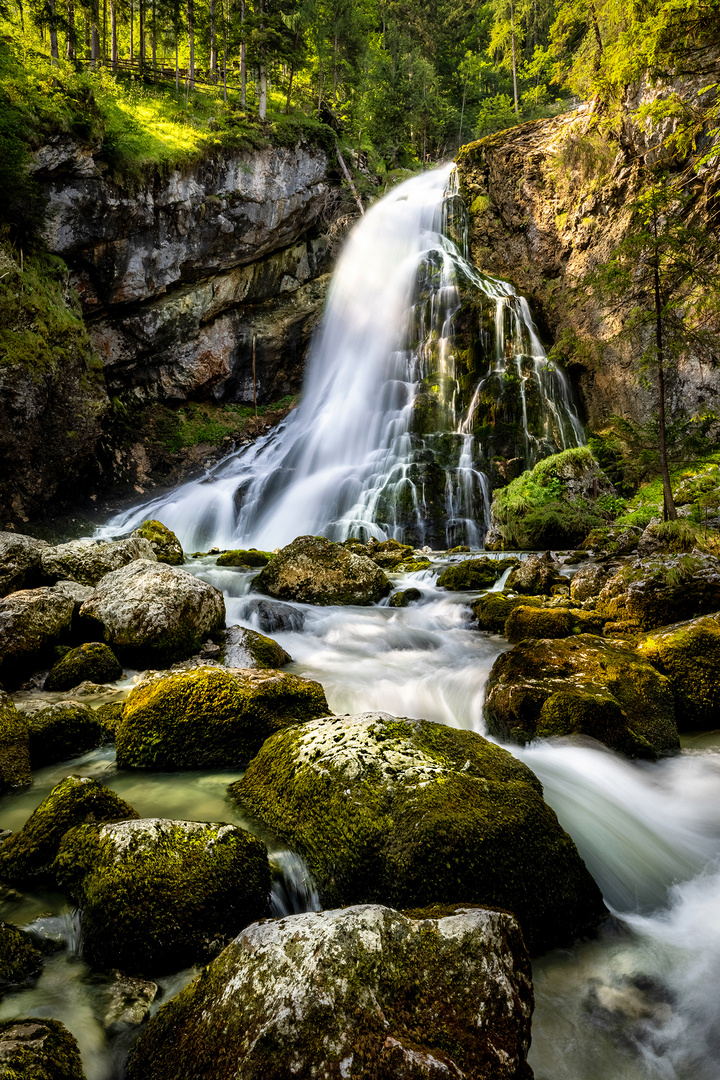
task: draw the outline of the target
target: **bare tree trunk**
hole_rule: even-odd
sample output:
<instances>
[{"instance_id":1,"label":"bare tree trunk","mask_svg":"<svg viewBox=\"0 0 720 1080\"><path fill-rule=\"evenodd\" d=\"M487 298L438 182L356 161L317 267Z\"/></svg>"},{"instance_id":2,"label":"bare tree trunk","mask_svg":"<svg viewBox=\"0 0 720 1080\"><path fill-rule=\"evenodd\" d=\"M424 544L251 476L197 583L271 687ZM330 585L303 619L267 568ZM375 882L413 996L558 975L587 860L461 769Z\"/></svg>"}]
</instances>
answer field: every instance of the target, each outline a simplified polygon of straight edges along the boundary
<instances>
[{"instance_id":1,"label":"bare tree trunk","mask_svg":"<svg viewBox=\"0 0 720 1080\"><path fill-rule=\"evenodd\" d=\"M67 21L66 44L66 60L72 60L75 58L75 21L74 8L72 0L68 0L67 7Z\"/></svg>"},{"instance_id":2,"label":"bare tree trunk","mask_svg":"<svg viewBox=\"0 0 720 1080\"><path fill-rule=\"evenodd\" d=\"M464 110L466 101L467 83L467 79L464 84L461 112L459 131L459 142L462 146L462 133L464 114Z\"/></svg>"},{"instance_id":3,"label":"bare tree trunk","mask_svg":"<svg viewBox=\"0 0 720 1080\"><path fill-rule=\"evenodd\" d=\"M265 120L267 112L267 71L264 63L259 64L259 96L258 115L261 120Z\"/></svg>"},{"instance_id":4,"label":"bare tree trunk","mask_svg":"<svg viewBox=\"0 0 720 1080\"><path fill-rule=\"evenodd\" d=\"M215 14L216 0L210 0L209 8L210 22L210 79L213 84L216 80L217 64L216 32L215 19Z\"/></svg>"},{"instance_id":5,"label":"bare tree trunk","mask_svg":"<svg viewBox=\"0 0 720 1080\"><path fill-rule=\"evenodd\" d=\"M99 0L92 0L91 17L91 66L96 67L100 57L99 22Z\"/></svg>"},{"instance_id":6,"label":"bare tree trunk","mask_svg":"<svg viewBox=\"0 0 720 1080\"><path fill-rule=\"evenodd\" d=\"M178 45L178 32L176 27L175 32L175 80L176 92L179 92L179 68Z\"/></svg>"},{"instance_id":7,"label":"bare tree trunk","mask_svg":"<svg viewBox=\"0 0 720 1080\"><path fill-rule=\"evenodd\" d=\"M517 73L516 50L515 32L514 23L514 1L510 0L511 39L512 49L512 66L513 78L514 100L514 107L516 115L519 119L518 89L517 86Z\"/></svg>"},{"instance_id":8,"label":"bare tree trunk","mask_svg":"<svg viewBox=\"0 0 720 1080\"><path fill-rule=\"evenodd\" d=\"M227 61L228 39L228 28L229 14L227 7L229 0L225 0L223 7L223 94L224 102L227 103ZM244 45L241 54L244 62ZM243 105L244 103L244 88L243 90Z\"/></svg>"},{"instance_id":9,"label":"bare tree trunk","mask_svg":"<svg viewBox=\"0 0 720 1080\"><path fill-rule=\"evenodd\" d=\"M102 46L102 56L103 64L107 63L107 0L103 0L103 23Z\"/></svg>"},{"instance_id":10,"label":"bare tree trunk","mask_svg":"<svg viewBox=\"0 0 720 1080\"><path fill-rule=\"evenodd\" d=\"M240 6L241 18L241 32L242 38L240 52L241 76L241 107L244 111L246 107L246 90L247 80L246 57L246 47L244 39L244 28L246 9L246 0L241 0Z\"/></svg>"},{"instance_id":11,"label":"bare tree trunk","mask_svg":"<svg viewBox=\"0 0 720 1080\"><path fill-rule=\"evenodd\" d=\"M662 318L662 303L659 268L659 255L657 245L657 216L653 222L653 227L656 244L653 261L656 353L658 372L658 407L660 468L663 484L665 519L677 520L678 516L673 497L667 458L664 365L664 348Z\"/></svg>"},{"instance_id":12,"label":"bare tree trunk","mask_svg":"<svg viewBox=\"0 0 720 1080\"><path fill-rule=\"evenodd\" d=\"M193 0L187 0L187 21L189 52L188 89L194 89L195 77L195 40L194 35L195 31L194 22L194 4Z\"/></svg>"},{"instance_id":13,"label":"bare tree trunk","mask_svg":"<svg viewBox=\"0 0 720 1080\"><path fill-rule=\"evenodd\" d=\"M116 72L118 65L118 49L117 26L116 0L110 0L111 39L111 62L112 70Z\"/></svg>"},{"instance_id":14,"label":"bare tree trunk","mask_svg":"<svg viewBox=\"0 0 720 1080\"><path fill-rule=\"evenodd\" d=\"M364 215L364 210L363 205L353 182L352 178L341 153L338 141L336 139L336 150L337 158L343 173L349 185L361 215Z\"/></svg>"},{"instance_id":15,"label":"bare tree trunk","mask_svg":"<svg viewBox=\"0 0 720 1080\"><path fill-rule=\"evenodd\" d=\"M145 27L145 0L139 0L139 69L141 73L144 73L146 54Z\"/></svg>"},{"instance_id":16,"label":"bare tree trunk","mask_svg":"<svg viewBox=\"0 0 720 1080\"><path fill-rule=\"evenodd\" d=\"M589 6L597 48L594 66L595 70L599 69L601 59L603 52L603 45L598 22L596 10L593 2L591 2Z\"/></svg>"},{"instance_id":17,"label":"bare tree trunk","mask_svg":"<svg viewBox=\"0 0 720 1080\"><path fill-rule=\"evenodd\" d=\"M155 82L157 73L157 53L156 30L156 0L152 0L152 34L151 38L152 54L153 78Z\"/></svg>"},{"instance_id":18,"label":"bare tree trunk","mask_svg":"<svg viewBox=\"0 0 720 1080\"><path fill-rule=\"evenodd\" d=\"M56 13L55 8L55 0L48 0L48 9L50 17L49 30L51 61L53 66L57 66L59 60L57 28L55 18Z\"/></svg>"},{"instance_id":19,"label":"bare tree trunk","mask_svg":"<svg viewBox=\"0 0 720 1080\"><path fill-rule=\"evenodd\" d=\"M130 33L129 38L130 60L131 69L134 62L134 0L130 0Z\"/></svg>"}]
</instances>

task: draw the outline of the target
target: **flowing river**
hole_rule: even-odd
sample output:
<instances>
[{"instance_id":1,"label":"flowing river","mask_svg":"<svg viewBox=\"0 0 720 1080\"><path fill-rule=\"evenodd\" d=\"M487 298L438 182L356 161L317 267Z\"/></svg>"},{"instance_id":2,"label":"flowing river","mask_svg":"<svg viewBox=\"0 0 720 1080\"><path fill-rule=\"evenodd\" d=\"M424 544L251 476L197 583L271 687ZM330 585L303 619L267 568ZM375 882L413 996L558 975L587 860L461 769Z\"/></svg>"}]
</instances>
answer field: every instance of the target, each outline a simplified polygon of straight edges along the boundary
<instances>
[{"instance_id":1,"label":"flowing river","mask_svg":"<svg viewBox=\"0 0 720 1080\"><path fill-rule=\"evenodd\" d=\"M488 345L487 379L514 369L521 383L525 459L581 442L582 433L565 379L546 359L525 302L506 284L480 275L466 262L449 168L413 179L371 210L351 238L336 275L323 328L313 354L303 404L280 429L242 454L233 454L202 480L122 515L107 526L104 535L117 535L154 515L178 532L185 548L247 544L274 548L305 532L421 537L427 505L414 465L434 444L413 431L413 412L424 379L445 372L445 428L458 452L445 468L445 508L453 515L452 537L482 538L487 520L486 450L471 431L481 385L461 400L451 345L462 277L472 281L491 306L496 335ZM685 738L682 755L656 763L633 763L591 742L549 741L510 751L528 763L543 782L546 798L577 845L616 919L596 938L534 961L536 1005L530 1061L538 1080L718 1080L720 1063L720 736L707 734ZM473 628L470 596L437 589L436 576L453 556L432 556L430 570L393 577L397 585L418 587L422 600L406 608L285 606L283 622L268 621L267 608L252 590L252 573L216 566L214 557L191 558L185 568L224 591L228 621L271 633L295 660L288 670L319 680L336 714L376 710L425 719L484 733L483 696L490 668L508 643ZM10 895L1 902L0 917L56 935L69 947L48 957L38 985L0 1000L0 1020L21 1015L54 1016L66 1024L79 1040L88 1080L111 1080L121 1075L127 1039L107 1040L98 1016L96 983L82 960L78 918L59 894ZM32 787L0 800L0 827L16 830L59 779L72 772L102 779L144 815L244 823L225 789L240 773L149 774L117 770L112 748L105 747L76 760L37 771ZM274 868L273 911L278 914L317 908L317 895L301 859L265 834ZM416 294L430 264L438 268L421 314ZM165 1000L193 976L183 972L160 981ZM399 494L410 491L412 513L401 521ZM533 422L526 408L531 398L545 403ZM130 671L121 686L133 685Z\"/></svg>"}]
</instances>

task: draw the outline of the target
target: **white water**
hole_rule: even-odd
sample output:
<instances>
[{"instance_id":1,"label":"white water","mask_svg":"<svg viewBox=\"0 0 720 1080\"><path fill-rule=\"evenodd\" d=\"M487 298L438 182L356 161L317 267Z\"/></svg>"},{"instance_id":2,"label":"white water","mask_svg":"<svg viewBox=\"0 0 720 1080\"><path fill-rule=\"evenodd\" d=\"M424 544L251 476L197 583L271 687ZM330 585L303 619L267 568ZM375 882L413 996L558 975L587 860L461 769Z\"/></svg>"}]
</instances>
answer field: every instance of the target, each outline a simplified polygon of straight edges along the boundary
<instances>
[{"instance_id":1,"label":"white water","mask_svg":"<svg viewBox=\"0 0 720 1080\"><path fill-rule=\"evenodd\" d=\"M454 318L466 293L478 294L494 310L495 340L487 345L490 383L501 394L509 372L519 385L524 445L515 448L531 463L538 455L583 442L583 435L563 374L547 360L526 301L507 283L480 273L466 260L466 217L450 164L410 179L372 207L351 234L333 275L322 325L311 352L301 405L272 433L220 462L206 477L116 516L101 534L115 535L156 516L177 533L186 550L249 545L270 550L308 532L339 540L352 536L406 539L421 546L429 538L441 547L466 542L479 547L489 522L490 491L483 467L483 449L472 436L472 422L485 378L467 408L463 407L453 349ZM436 433L416 434L418 394L429 392L437 412L434 431L445 432L452 438L441 447ZM426 462L442 458L445 490L435 491ZM443 537L428 534L430 517L445 521ZM528 421L528 396L532 398L535 420Z\"/></svg>"}]
</instances>

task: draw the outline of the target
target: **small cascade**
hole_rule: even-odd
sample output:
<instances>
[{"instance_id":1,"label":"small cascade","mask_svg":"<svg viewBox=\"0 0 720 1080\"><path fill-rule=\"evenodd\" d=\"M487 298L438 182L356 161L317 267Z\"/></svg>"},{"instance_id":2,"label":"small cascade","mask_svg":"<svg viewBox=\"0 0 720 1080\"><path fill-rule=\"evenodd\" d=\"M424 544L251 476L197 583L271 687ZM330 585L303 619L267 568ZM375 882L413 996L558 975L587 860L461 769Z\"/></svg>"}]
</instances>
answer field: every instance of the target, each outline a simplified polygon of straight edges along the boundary
<instances>
[{"instance_id":1,"label":"small cascade","mask_svg":"<svg viewBox=\"0 0 720 1080\"><path fill-rule=\"evenodd\" d=\"M392 537L419 546L449 547L464 543L480 548L489 524L492 481L502 472L497 463L512 459L517 469L584 440L564 374L546 357L526 301L508 283L481 273L467 259L468 219L454 167L448 165L408 180L370 209L351 234L333 276L323 322L312 348L302 403L282 425L250 447L229 455L202 479L116 517L104 532L111 534L133 527L153 515L175 530L186 549L253 545L264 549L277 547L304 533L322 534L334 540Z\"/></svg>"}]
</instances>

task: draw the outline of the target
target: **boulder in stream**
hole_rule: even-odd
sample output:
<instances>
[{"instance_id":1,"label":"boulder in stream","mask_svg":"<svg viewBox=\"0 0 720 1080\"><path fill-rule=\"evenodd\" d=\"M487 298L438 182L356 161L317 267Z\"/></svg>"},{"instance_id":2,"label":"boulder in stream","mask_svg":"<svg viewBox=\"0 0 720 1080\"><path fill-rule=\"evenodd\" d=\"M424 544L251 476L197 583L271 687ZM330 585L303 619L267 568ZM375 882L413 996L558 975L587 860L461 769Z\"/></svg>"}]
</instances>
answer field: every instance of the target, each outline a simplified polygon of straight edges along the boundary
<instances>
[{"instance_id":1,"label":"boulder in stream","mask_svg":"<svg viewBox=\"0 0 720 1080\"><path fill-rule=\"evenodd\" d=\"M570 581L570 595L573 601L581 603L597 596L607 582L610 574L607 568L595 563L581 567L573 576Z\"/></svg>"},{"instance_id":2,"label":"boulder in stream","mask_svg":"<svg viewBox=\"0 0 720 1080\"><path fill-rule=\"evenodd\" d=\"M720 613L713 615L674 624L652 632L638 644L638 653L670 679L675 699L675 713L679 731L708 730L720 727Z\"/></svg>"},{"instance_id":3,"label":"boulder in stream","mask_svg":"<svg viewBox=\"0 0 720 1080\"><path fill-rule=\"evenodd\" d=\"M516 566L511 572L506 583L507 590L528 595L550 594L555 586L569 586L569 579L560 573L560 565L546 556L531 555Z\"/></svg>"},{"instance_id":4,"label":"boulder in stream","mask_svg":"<svg viewBox=\"0 0 720 1080\"><path fill-rule=\"evenodd\" d=\"M151 1020L135 1048L128 1067L127 1080L173 1080L187 1074L187 1062L192 1061L192 1075L209 1080L298 1076L339 1080L355 1076L417 1080L447 1080L471 1077L475 1080L529 1080L532 1074L526 1063L533 1003L530 964L516 920L507 913L470 907L404 914L376 904L300 914L251 926L244 930L210 966Z\"/></svg>"},{"instance_id":5,"label":"boulder in stream","mask_svg":"<svg viewBox=\"0 0 720 1080\"><path fill-rule=\"evenodd\" d=\"M42 569L45 578L53 582L68 579L87 586L94 586L107 574L120 568L137 559L156 561L156 555L149 541L140 537L132 536L124 540L105 542L84 538L44 549L41 556Z\"/></svg>"},{"instance_id":6,"label":"boulder in stream","mask_svg":"<svg viewBox=\"0 0 720 1080\"><path fill-rule=\"evenodd\" d=\"M266 741L241 780L229 787L231 796L304 855L317 883L323 907L366 902L386 903L398 908L463 900L500 907L515 913L532 950L569 941L598 922L604 910L600 894L571 841L542 797L542 786L531 770L506 751L475 733L421 720L398 719L382 712L352 716L326 717L283 730Z\"/></svg>"},{"instance_id":7,"label":"boulder in stream","mask_svg":"<svg viewBox=\"0 0 720 1080\"><path fill-rule=\"evenodd\" d=\"M516 606L524 606L541 607L545 598L521 595L510 591L487 592L472 604L472 610L477 620L479 629L499 634L503 633L507 619Z\"/></svg>"},{"instance_id":8,"label":"boulder in stream","mask_svg":"<svg viewBox=\"0 0 720 1080\"><path fill-rule=\"evenodd\" d=\"M291 600L320 605L367 605L377 602L391 591L391 583L381 569L367 556L357 554L341 544L335 544L323 537L301 536L280 551L253 581L258 591L282 600Z\"/></svg>"},{"instance_id":9,"label":"boulder in stream","mask_svg":"<svg viewBox=\"0 0 720 1080\"><path fill-rule=\"evenodd\" d=\"M30 935L13 925L0 921L0 995L13 988L29 985L37 979L42 967L42 954L36 947Z\"/></svg>"},{"instance_id":10,"label":"boulder in stream","mask_svg":"<svg viewBox=\"0 0 720 1080\"><path fill-rule=\"evenodd\" d=\"M596 610L607 619L640 630L649 630L720 610L720 559L710 555L693 552L634 561L620 568L607 582L598 595Z\"/></svg>"},{"instance_id":11,"label":"boulder in stream","mask_svg":"<svg viewBox=\"0 0 720 1080\"><path fill-rule=\"evenodd\" d=\"M278 669L292 662L292 657L273 639L248 628L234 625L225 632L222 650L222 661L227 667L240 668Z\"/></svg>"},{"instance_id":12,"label":"boulder in stream","mask_svg":"<svg viewBox=\"0 0 720 1080\"><path fill-rule=\"evenodd\" d=\"M239 567L246 568L263 567L267 565L274 556L272 552L265 552L255 549L235 549L222 552L217 559L217 565L224 567Z\"/></svg>"},{"instance_id":13,"label":"boulder in stream","mask_svg":"<svg viewBox=\"0 0 720 1080\"><path fill-rule=\"evenodd\" d=\"M44 689L48 691L62 691L71 689L86 680L96 683L113 682L122 677L123 668L110 648L102 642L89 642L69 651L52 667L44 683Z\"/></svg>"},{"instance_id":14,"label":"boulder in stream","mask_svg":"<svg viewBox=\"0 0 720 1080\"><path fill-rule=\"evenodd\" d=\"M437 585L442 588L455 591L478 591L491 588L500 578L506 570L519 565L519 560L514 557L502 559L494 559L487 557L468 559L448 566L438 578Z\"/></svg>"},{"instance_id":15,"label":"boulder in stream","mask_svg":"<svg viewBox=\"0 0 720 1080\"><path fill-rule=\"evenodd\" d=\"M41 584L41 553L50 546L44 541L10 531L1 531L0 536L0 598L14 592Z\"/></svg>"},{"instance_id":16,"label":"boulder in stream","mask_svg":"<svg viewBox=\"0 0 720 1080\"><path fill-rule=\"evenodd\" d=\"M62 590L49 587L41 587L34 589L14 592L0 601L0 679L11 685L17 685L27 671L40 666L53 645L69 635L74 611L74 600Z\"/></svg>"},{"instance_id":17,"label":"boulder in stream","mask_svg":"<svg viewBox=\"0 0 720 1080\"><path fill-rule=\"evenodd\" d=\"M28 727L31 767L35 769L57 762L76 757L102 744L106 737L105 729L95 710L78 701L68 700L54 703L43 708L25 712Z\"/></svg>"},{"instance_id":18,"label":"boulder in stream","mask_svg":"<svg viewBox=\"0 0 720 1080\"><path fill-rule=\"evenodd\" d=\"M53 1019L19 1018L0 1024L0 1077L10 1080L85 1080L78 1045L74 1037L59 1021Z\"/></svg>"},{"instance_id":19,"label":"boulder in stream","mask_svg":"<svg viewBox=\"0 0 720 1080\"><path fill-rule=\"evenodd\" d=\"M104 577L79 611L87 631L111 646L119 656L144 666L181 660L197 652L208 637L223 629L225 624L225 608L222 592L178 567L144 559L138 559Z\"/></svg>"},{"instance_id":20,"label":"boulder in stream","mask_svg":"<svg viewBox=\"0 0 720 1080\"><path fill-rule=\"evenodd\" d=\"M588 612L567 607L541 607L522 604L514 607L507 618L504 629L504 635L510 643L516 643L527 638L562 638L583 633L602 634L605 620L594 612Z\"/></svg>"},{"instance_id":21,"label":"boulder in stream","mask_svg":"<svg viewBox=\"0 0 720 1080\"><path fill-rule=\"evenodd\" d=\"M267 914L270 888L270 869L265 844L242 828L230 824L153 819L144 819L100 824L82 824L64 834L53 868L59 884L82 909L83 952L88 962L99 968L118 967L129 973L141 975L174 971L210 959L243 927Z\"/></svg>"},{"instance_id":22,"label":"boulder in stream","mask_svg":"<svg viewBox=\"0 0 720 1080\"><path fill-rule=\"evenodd\" d=\"M0 689L0 794L17 787L26 786L32 782L29 746L29 731L26 718L17 710L11 697L4 691Z\"/></svg>"},{"instance_id":23,"label":"boulder in stream","mask_svg":"<svg viewBox=\"0 0 720 1080\"><path fill-rule=\"evenodd\" d=\"M184 561L184 555L182 547L178 538L174 532L157 520L151 519L144 521L141 526L132 533L132 537L138 537L144 540L148 541L158 561L171 565L182 565Z\"/></svg>"},{"instance_id":24,"label":"boulder in stream","mask_svg":"<svg viewBox=\"0 0 720 1080\"><path fill-rule=\"evenodd\" d=\"M239 767L255 755L267 737L286 726L327 714L328 706L322 686L317 682L275 670L229 669L206 666L155 675L134 689L125 702L122 720L116 732L117 763L120 767L157 769Z\"/></svg>"},{"instance_id":25,"label":"boulder in stream","mask_svg":"<svg viewBox=\"0 0 720 1080\"><path fill-rule=\"evenodd\" d=\"M573 637L524 641L495 660L486 689L485 710L489 734L522 745L534 739L573 735L589 736L630 757L652 758L677 752L679 747L672 690L669 681L633 649L622 642L587 634Z\"/></svg>"}]
</instances>

